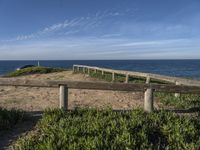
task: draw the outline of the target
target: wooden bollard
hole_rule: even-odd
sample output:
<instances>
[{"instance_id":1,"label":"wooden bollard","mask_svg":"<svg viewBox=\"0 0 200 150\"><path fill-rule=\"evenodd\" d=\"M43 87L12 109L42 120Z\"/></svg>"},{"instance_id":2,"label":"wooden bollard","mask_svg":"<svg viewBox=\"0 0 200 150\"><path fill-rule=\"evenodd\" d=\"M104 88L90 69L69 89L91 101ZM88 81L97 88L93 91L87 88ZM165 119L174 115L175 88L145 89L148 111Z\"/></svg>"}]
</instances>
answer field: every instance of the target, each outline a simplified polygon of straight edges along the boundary
<instances>
[{"instance_id":1,"label":"wooden bollard","mask_svg":"<svg viewBox=\"0 0 200 150\"><path fill-rule=\"evenodd\" d=\"M75 72L75 66L73 66L73 72Z\"/></svg>"},{"instance_id":2,"label":"wooden bollard","mask_svg":"<svg viewBox=\"0 0 200 150\"><path fill-rule=\"evenodd\" d=\"M144 111L149 113L154 111L152 110L154 109L153 106L153 89L151 88L147 88L144 95Z\"/></svg>"},{"instance_id":3,"label":"wooden bollard","mask_svg":"<svg viewBox=\"0 0 200 150\"><path fill-rule=\"evenodd\" d=\"M79 72L79 67L77 65L77 72Z\"/></svg>"},{"instance_id":4,"label":"wooden bollard","mask_svg":"<svg viewBox=\"0 0 200 150\"><path fill-rule=\"evenodd\" d=\"M126 76L125 83L128 83L129 79L129 75L127 73Z\"/></svg>"},{"instance_id":5,"label":"wooden bollard","mask_svg":"<svg viewBox=\"0 0 200 150\"><path fill-rule=\"evenodd\" d=\"M104 71L102 69L102 77L104 75Z\"/></svg>"},{"instance_id":6,"label":"wooden bollard","mask_svg":"<svg viewBox=\"0 0 200 150\"><path fill-rule=\"evenodd\" d=\"M88 70L88 74L90 74L90 71L88 67L87 70L88 68L87 72Z\"/></svg>"},{"instance_id":7,"label":"wooden bollard","mask_svg":"<svg viewBox=\"0 0 200 150\"><path fill-rule=\"evenodd\" d=\"M180 93L175 93L175 97L180 97ZM175 84L178 85L182 85L180 83L176 81Z\"/></svg>"},{"instance_id":8,"label":"wooden bollard","mask_svg":"<svg viewBox=\"0 0 200 150\"><path fill-rule=\"evenodd\" d=\"M60 91L59 98L59 105L60 109L62 109L67 110L68 108L68 88L64 85L60 85L59 93Z\"/></svg>"},{"instance_id":9,"label":"wooden bollard","mask_svg":"<svg viewBox=\"0 0 200 150\"><path fill-rule=\"evenodd\" d=\"M85 75L85 67L83 67L83 72Z\"/></svg>"},{"instance_id":10,"label":"wooden bollard","mask_svg":"<svg viewBox=\"0 0 200 150\"><path fill-rule=\"evenodd\" d=\"M116 73L112 72L112 82L114 82L115 78L115 74Z\"/></svg>"},{"instance_id":11,"label":"wooden bollard","mask_svg":"<svg viewBox=\"0 0 200 150\"><path fill-rule=\"evenodd\" d=\"M146 84L149 84L150 82L150 76L147 76L146 79Z\"/></svg>"},{"instance_id":12,"label":"wooden bollard","mask_svg":"<svg viewBox=\"0 0 200 150\"><path fill-rule=\"evenodd\" d=\"M94 69L94 72L97 73L97 69Z\"/></svg>"}]
</instances>

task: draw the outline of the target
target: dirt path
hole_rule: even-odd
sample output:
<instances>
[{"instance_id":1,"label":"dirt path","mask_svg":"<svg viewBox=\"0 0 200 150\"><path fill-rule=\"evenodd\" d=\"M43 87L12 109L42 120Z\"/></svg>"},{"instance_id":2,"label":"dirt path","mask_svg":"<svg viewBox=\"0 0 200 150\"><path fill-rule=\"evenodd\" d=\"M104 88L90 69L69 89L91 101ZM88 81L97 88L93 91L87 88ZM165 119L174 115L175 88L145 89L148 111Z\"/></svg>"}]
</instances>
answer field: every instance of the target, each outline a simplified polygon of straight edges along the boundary
<instances>
[{"instance_id":1,"label":"dirt path","mask_svg":"<svg viewBox=\"0 0 200 150\"><path fill-rule=\"evenodd\" d=\"M58 107L58 100L59 96L58 94L59 92L57 88L42 88L32 87L34 88L26 87L0 87L0 107L6 108L10 109L11 108L21 109L27 111L41 111L47 108L54 108ZM97 107L97 108L101 107L110 106L114 109L130 109L138 107L143 107L143 93L129 92L108 91L86 90L81 90L69 89L69 109L73 109L75 107ZM87 75L79 74L74 74L70 71L66 71L64 72L55 73L47 74L40 74L25 76L19 78L24 78L58 80L71 80L88 81L92 81L90 80L96 81L97 79L92 78Z\"/></svg>"}]
</instances>

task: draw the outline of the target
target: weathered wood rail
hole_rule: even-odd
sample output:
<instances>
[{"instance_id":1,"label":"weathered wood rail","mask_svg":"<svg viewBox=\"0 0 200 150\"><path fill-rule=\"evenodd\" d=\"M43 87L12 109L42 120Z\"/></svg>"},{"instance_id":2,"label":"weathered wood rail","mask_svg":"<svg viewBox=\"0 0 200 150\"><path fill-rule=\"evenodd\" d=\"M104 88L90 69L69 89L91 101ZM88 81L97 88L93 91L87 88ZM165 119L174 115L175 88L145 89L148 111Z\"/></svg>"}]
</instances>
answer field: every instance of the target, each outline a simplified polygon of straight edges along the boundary
<instances>
[{"instance_id":1,"label":"weathered wood rail","mask_svg":"<svg viewBox=\"0 0 200 150\"><path fill-rule=\"evenodd\" d=\"M53 80L34 80L15 78L0 78L0 86L15 86L36 87L46 87L59 88L60 93L59 96L60 108L62 108L66 110L68 109L68 89L83 89L98 90L102 90L123 91L135 91L144 92L144 110L147 112L152 112L153 110L153 95L155 91L160 92L164 92L173 93L177 92L178 93L193 93L200 94L200 86L188 86L182 85L162 84L139 84L133 83L135 84L129 83L120 83L100 82L93 82L73 81Z\"/></svg>"},{"instance_id":2,"label":"weathered wood rail","mask_svg":"<svg viewBox=\"0 0 200 150\"><path fill-rule=\"evenodd\" d=\"M102 76L105 72L111 73L112 75L112 80L113 82L115 78L115 74L120 74L126 76L125 84L126 83L128 83L129 79L130 76L137 77L141 77L146 78L146 83L150 83L152 79L154 79L171 83L178 85L198 86L200 86L200 81L198 80L194 80L177 77L174 77L162 75L149 73L136 72L132 71L116 70L112 69L102 68L93 66L81 65L73 65L73 71L77 70L79 71L81 67L85 73L88 73L91 71L89 70L94 70L95 72L100 71L102 72ZM87 68L87 72L86 71Z\"/></svg>"}]
</instances>

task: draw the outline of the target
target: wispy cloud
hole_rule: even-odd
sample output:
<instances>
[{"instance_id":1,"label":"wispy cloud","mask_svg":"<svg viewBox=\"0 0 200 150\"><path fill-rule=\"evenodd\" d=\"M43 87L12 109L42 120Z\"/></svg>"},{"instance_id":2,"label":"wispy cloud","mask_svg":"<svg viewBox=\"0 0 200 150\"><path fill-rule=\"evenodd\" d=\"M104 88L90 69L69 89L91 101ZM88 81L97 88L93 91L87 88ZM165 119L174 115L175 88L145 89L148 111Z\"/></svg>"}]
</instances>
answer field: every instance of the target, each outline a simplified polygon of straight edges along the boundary
<instances>
[{"instance_id":1,"label":"wispy cloud","mask_svg":"<svg viewBox=\"0 0 200 150\"><path fill-rule=\"evenodd\" d=\"M51 25L47 26L40 30L26 35L20 35L11 39L1 41L1 43L6 42L23 41L25 40L46 38L54 38L57 36L58 38L63 36L67 37L74 36L88 36L86 37L93 36L103 38L118 38L125 37L135 39L158 39L163 38L161 39L187 38L188 34L192 37L191 28L188 26L180 23L172 24L166 24L165 22L159 23L161 22L148 22L135 20L135 16L132 15L132 19L130 14L136 13L137 9L130 10L128 9L123 11L117 11L111 10L99 11L93 14L88 14L88 15L65 20ZM141 42L125 43L120 46L146 45L159 44L163 44L156 41L150 41L142 43ZM140 14L137 11L137 17L139 18ZM130 18L124 21L123 18Z\"/></svg>"},{"instance_id":2,"label":"wispy cloud","mask_svg":"<svg viewBox=\"0 0 200 150\"><path fill-rule=\"evenodd\" d=\"M0 50L1 52L0 59L61 59L159 59L174 58L172 59L181 58L200 58L200 54L198 53L200 48L200 40L195 40L179 39L169 41L159 40L153 42L158 44L153 44L152 41L140 42L140 44L129 46L120 46L128 43L132 43L130 39L107 39L101 38L103 39L93 38L71 38L67 39L57 39L53 40L37 41L31 43L26 43L22 45L21 44L15 45L17 44L8 44L0 45ZM174 42L178 40L180 42ZM110 46L111 44L116 46Z\"/></svg>"},{"instance_id":3,"label":"wispy cloud","mask_svg":"<svg viewBox=\"0 0 200 150\"><path fill-rule=\"evenodd\" d=\"M121 36L123 34L117 33L119 34L105 34L100 37L103 37L104 38L117 37Z\"/></svg>"},{"instance_id":4,"label":"wispy cloud","mask_svg":"<svg viewBox=\"0 0 200 150\"><path fill-rule=\"evenodd\" d=\"M27 35L20 35L15 38L8 40L4 40L5 42L20 41L34 38L38 38L45 35L56 32L57 31L65 29L69 29L73 27L80 26L87 20L87 18L81 17L82 18L77 18L70 20L65 20L64 22L55 24L52 25L44 28L43 30L35 32L31 34ZM64 34L67 34L74 33L78 32L78 30L74 31L70 31L62 33Z\"/></svg>"},{"instance_id":5,"label":"wispy cloud","mask_svg":"<svg viewBox=\"0 0 200 150\"><path fill-rule=\"evenodd\" d=\"M181 42L181 43L189 41L186 39L171 39L169 40L161 40L147 41L132 42L120 44L112 45L113 46L120 47L124 47L139 46L146 46L155 45L153 46L158 45L171 44L176 43L176 44Z\"/></svg>"},{"instance_id":6,"label":"wispy cloud","mask_svg":"<svg viewBox=\"0 0 200 150\"><path fill-rule=\"evenodd\" d=\"M88 14L87 16L79 17L72 19L67 19L62 22L58 23L48 26L41 30L34 32L30 34L24 35L20 35L14 38L6 40L2 40L1 42L9 42L26 40L35 38L39 38L45 36L46 36L59 32L58 35L70 35L85 31L86 30L90 30L93 28L97 28L97 27L102 25L103 24L102 21L103 19L107 19L110 17L117 17L122 16L127 14L127 12L122 12L106 10L105 11L101 11L97 12L94 14ZM105 37L108 37L113 35L105 35ZM114 37L114 35L116 36L118 34L113 34Z\"/></svg>"}]
</instances>

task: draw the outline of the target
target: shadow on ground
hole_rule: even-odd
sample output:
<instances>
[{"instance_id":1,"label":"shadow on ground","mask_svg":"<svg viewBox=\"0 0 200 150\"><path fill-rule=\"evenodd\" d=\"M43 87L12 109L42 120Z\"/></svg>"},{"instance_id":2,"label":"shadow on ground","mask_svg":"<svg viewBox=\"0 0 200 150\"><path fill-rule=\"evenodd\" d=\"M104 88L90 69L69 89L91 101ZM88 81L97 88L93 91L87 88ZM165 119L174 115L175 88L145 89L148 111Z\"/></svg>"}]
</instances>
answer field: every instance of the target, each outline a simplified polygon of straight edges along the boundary
<instances>
[{"instance_id":1,"label":"shadow on ground","mask_svg":"<svg viewBox=\"0 0 200 150\"><path fill-rule=\"evenodd\" d=\"M187 103L187 105L184 105L188 107L181 108L165 109L165 111L167 111L175 113L182 116L187 116L193 119L193 121L195 121L197 126L200 126L200 98L196 98L198 99L189 100L191 99L186 99L184 100L188 100Z\"/></svg>"},{"instance_id":2,"label":"shadow on ground","mask_svg":"<svg viewBox=\"0 0 200 150\"><path fill-rule=\"evenodd\" d=\"M34 128L38 121L42 116L42 113L44 112L38 111L34 112L27 112L28 116L25 120L19 123L13 127L13 129L0 133L0 150L9 149L11 149L11 146L14 141L15 141L21 136L29 131L30 131Z\"/></svg>"},{"instance_id":3,"label":"shadow on ground","mask_svg":"<svg viewBox=\"0 0 200 150\"><path fill-rule=\"evenodd\" d=\"M200 113L200 107L192 107L194 108L184 109L176 109L178 108L172 109L166 109L164 110L172 112L177 113L183 113L181 114L188 113Z\"/></svg>"}]
</instances>

